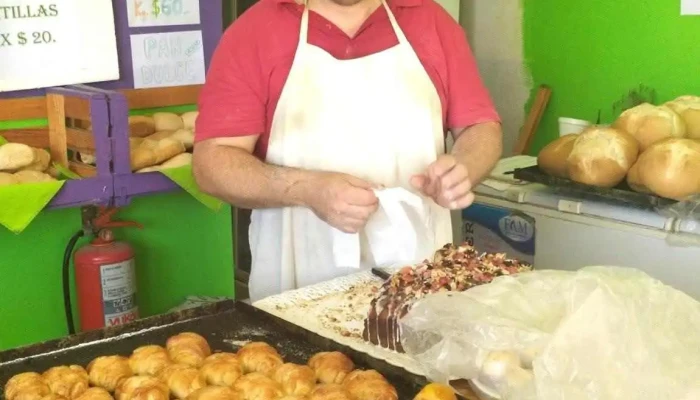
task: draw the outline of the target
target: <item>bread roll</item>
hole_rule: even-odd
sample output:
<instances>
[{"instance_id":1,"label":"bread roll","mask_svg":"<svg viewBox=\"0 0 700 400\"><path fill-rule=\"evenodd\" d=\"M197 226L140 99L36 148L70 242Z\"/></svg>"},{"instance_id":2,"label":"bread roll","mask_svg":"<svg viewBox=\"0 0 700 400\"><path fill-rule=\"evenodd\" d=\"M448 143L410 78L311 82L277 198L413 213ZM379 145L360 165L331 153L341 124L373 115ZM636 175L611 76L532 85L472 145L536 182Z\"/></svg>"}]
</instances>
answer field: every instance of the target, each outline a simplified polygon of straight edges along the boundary
<instances>
[{"instance_id":1,"label":"bread roll","mask_svg":"<svg viewBox=\"0 0 700 400\"><path fill-rule=\"evenodd\" d=\"M129 359L129 365L133 372L138 375L150 375L155 376L165 367L171 364L171 361L165 348L157 345L146 345L138 348L133 351Z\"/></svg>"},{"instance_id":2,"label":"bread roll","mask_svg":"<svg viewBox=\"0 0 700 400\"><path fill-rule=\"evenodd\" d=\"M314 371L319 382L324 383L342 383L346 376L354 369L354 362L344 354L340 352L335 351L333 352L321 352L314 355L309 359L308 364Z\"/></svg>"},{"instance_id":3,"label":"bread roll","mask_svg":"<svg viewBox=\"0 0 700 400\"><path fill-rule=\"evenodd\" d=\"M670 108L666 106L655 106L648 103L645 103L624 111L617 120L613 123L613 127L625 131L633 136L638 141L641 152L643 151L654 143L670 137L684 137L686 134L686 125L679 115Z\"/></svg>"},{"instance_id":4,"label":"bread roll","mask_svg":"<svg viewBox=\"0 0 700 400\"><path fill-rule=\"evenodd\" d=\"M352 372L344 379L343 384L344 388L349 392L353 399L360 400L398 400L398 395L395 388L380 374L374 370L357 370Z\"/></svg>"},{"instance_id":5,"label":"bread roll","mask_svg":"<svg viewBox=\"0 0 700 400\"><path fill-rule=\"evenodd\" d=\"M570 134L559 138L550 143L541 150L537 158L537 164L540 169L549 175L562 178L567 178L567 159L573 148L574 142L577 138L579 134Z\"/></svg>"},{"instance_id":6,"label":"bread roll","mask_svg":"<svg viewBox=\"0 0 700 400\"><path fill-rule=\"evenodd\" d=\"M237 392L230 387L216 386L207 386L209 387L202 388L190 394L187 398L187 400L243 400L242 396Z\"/></svg>"},{"instance_id":7,"label":"bread roll","mask_svg":"<svg viewBox=\"0 0 700 400\"><path fill-rule=\"evenodd\" d=\"M193 112L188 112L181 115L182 121L183 119L184 127L185 129L194 130L197 117L198 117L198 111L191 111Z\"/></svg>"},{"instance_id":8,"label":"bread roll","mask_svg":"<svg viewBox=\"0 0 700 400\"><path fill-rule=\"evenodd\" d=\"M613 187L620 183L625 177L630 168L636 160L639 152L639 146L636 140L629 134L619 129L595 126L586 129L575 139L572 151L567 159L567 174L571 180L589 185L603 187Z\"/></svg>"},{"instance_id":9,"label":"bread roll","mask_svg":"<svg viewBox=\"0 0 700 400\"><path fill-rule=\"evenodd\" d=\"M666 104L668 107L680 115L686 126L686 137L693 139L700 139L700 97L696 96L682 96Z\"/></svg>"},{"instance_id":10,"label":"bread roll","mask_svg":"<svg viewBox=\"0 0 700 400\"><path fill-rule=\"evenodd\" d=\"M151 376L133 376L124 379L117 385L114 396L116 400L169 400L170 391L168 385L158 378Z\"/></svg>"},{"instance_id":11,"label":"bread roll","mask_svg":"<svg viewBox=\"0 0 700 400\"><path fill-rule=\"evenodd\" d=\"M273 379L282 386L284 393L288 395L306 395L310 394L316 384L316 376L314 371L309 366L290 363L286 363L274 370Z\"/></svg>"},{"instance_id":12,"label":"bread roll","mask_svg":"<svg viewBox=\"0 0 700 400\"><path fill-rule=\"evenodd\" d=\"M35 162L35 153L32 147L19 143L6 143L0 147L0 171L14 171L30 165Z\"/></svg>"},{"instance_id":13,"label":"bread roll","mask_svg":"<svg viewBox=\"0 0 700 400\"><path fill-rule=\"evenodd\" d=\"M45 173L36 171L26 170L15 172L14 176L17 183L21 184L36 183L49 182L56 181L56 179L49 175Z\"/></svg>"},{"instance_id":14,"label":"bread roll","mask_svg":"<svg viewBox=\"0 0 700 400\"><path fill-rule=\"evenodd\" d=\"M51 159L49 152L43 149L33 148L34 156L34 162L22 168L22 170L28 170L41 172L45 172L49 167Z\"/></svg>"},{"instance_id":15,"label":"bread roll","mask_svg":"<svg viewBox=\"0 0 700 400\"><path fill-rule=\"evenodd\" d=\"M321 384L314 389L309 397L309 400L354 400L341 384Z\"/></svg>"},{"instance_id":16,"label":"bread roll","mask_svg":"<svg viewBox=\"0 0 700 400\"><path fill-rule=\"evenodd\" d=\"M210 385L227 386L232 386L235 381L243 375L243 370L237 357L231 353L219 353L211 355L205 359L200 369L200 374Z\"/></svg>"},{"instance_id":17,"label":"bread roll","mask_svg":"<svg viewBox=\"0 0 700 400\"><path fill-rule=\"evenodd\" d=\"M155 141L159 141L163 139L172 137L172 135L176 132L171 130L166 130L164 131L159 131L152 134L145 138L145 139Z\"/></svg>"},{"instance_id":18,"label":"bread roll","mask_svg":"<svg viewBox=\"0 0 700 400\"><path fill-rule=\"evenodd\" d=\"M639 174L639 159L641 159L641 155L633 165L628 172L627 176L626 181L629 187L633 190L637 192L644 193L651 193L644 185L641 181Z\"/></svg>"},{"instance_id":19,"label":"bread roll","mask_svg":"<svg viewBox=\"0 0 700 400\"><path fill-rule=\"evenodd\" d=\"M175 168L187 165L191 165L192 161L192 153L182 153L174 157L161 164L159 169L164 169Z\"/></svg>"},{"instance_id":20,"label":"bread roll","mask_svg":"<svg viewBox=\"0 0 700 400\"><path fill-rule=\"evenodd\" d=\"M60 366L51 368L41 374L53 393L61 396L69 400L76 398L85 392L89 386L89 381L87 372L80 366L74 364L69 366Z\"/></svg>"},{"instance_id":21,"label":"bread roll","mask_svg":"<svg viewBox=\"0 0 700 400\"><path fill-rule=\"evenodd\" d=\"M193 148L195 135L193 131L189 129L181 129L174 132L170 138L177 140L183 143L183 144L187 150L191 150Z\"/></svg>"},{"instance_id":22,"label":"bread roll","mask_svg":"<svg viewBox=\"0 0 700 400\"><path fill-rule=\"evenodd\" d=\"M283 391L279 384L267 376L261 373L254 372L243 376L236 381L233 388L241 393L246 400L276 400L283 396Z\"/></svg>"},{"instance_id":23,"label":"bread roll","mask_svg":"<svg viewBox=\"0 0 700 400\"><path fill-rule=\"evenodd\" d=\"M31 400L35 399L38 400L47 395L51 392L49 387L41 375L35 372L26 372L15 375L6 382L4 389L4 396L6 400Z\"/></svg>"},{"instance_id":24,"label":"bread roll","mask_svg":"<svg viewBox=\"0 0 700 400\"><path fill-rule=\"evenodd\" d=\"M184 123L181 117L176 114L172 113L164 112L159 112L152 115L155 122L155 131L175 131L184 128Z\"/></svg>"},{"instance_id":25,"label":"bread roll","mask_svg":"<svg viewBox=\"0 0 700 400\"><path fill-rule=\"evenodd\" d=\"M267 375L271 375L275 369L282 365L283 361L276 349L264 342L252 342L242 347L237 353L237 354L245 372L258 372Z\"/></svg>"},{"instance_id":26,"label":"bread roll","mask_svg":"<svg viewBox=\"0 0 700 400\"><path fill-rule=\"evenodd\" d=\"M147 116L130 116L128 121L129 125L129 136L138 137L144 137L148 136L152 134L156 131L156 123L153 117Z\"/></svg>"},{"instance_id":27,"label":"bread roll","mask_svg":"<svg viewBox=\"0 0 700 400\"><path fill-rule=\"evenodd\" d=\"M110 392L113 392L120 381L133 375L129 365L128 359L121 356L113 355L111 356L104 356L98 357L89 363L87 367L87 371L89 375L89 380L92 385L101 387Z\"/></svg>"},{"instance_id":28,"label":"bread roll","mask_svg":"<svg viewBox=\"0 0 700 400\"><path fill-rule=\"evenodd\" d=\"M0 172L0 187L3 186L15 184L19 183L13 174L8 173Z\"/></svg>"},{"instance_id":29,"label":"bread roll","mask_svg":"<svg viewBox=\"0 0 700 400\"><path fill-rule=\"evenodd\" d=\"M83 394L79 396L76 400L113 400L113 398L104 388L98 387L91 387L86 390Z\"/></svg>"},{"instance_id":30,"label":"bread roll","mask_svg":"<svg viewBox=\"0 0 700 400\"><path fill-rule=\"evenodd\" d=\"M137 146L131 149L131 166L134 171L160 164L180 154L185 152L185 147L181 142L171 139L166 138L156 142L151 140L145 139Z\"/></svg>"},{"instance_id":31,"label":"bread roll","mask_svg":"<svg viewBox=\"0 0 700 400\"><path fill-rule=\"evenodd\" d=\"M652 146L640 156L637 167L637 171L640 183L651 192L662 197L678 200L683 200L692 195L700 194L700 141L688 139L668 139Z\"/></svg>"},{"instance_id":32,"label":"bread roll","mask_svg":"<svg viewBox=\"0 0 700 400\"><path fill-rule=\"evenodd\" d=\"M158 377L168 385L173 396L178 399L185 399L192 393L199 389L207 386L206 382L197 369L193 367L183 364L172 364L162 369Z\"/></svg>"},{"instance_id":33,"label":"bread roll","mask_svg":"<svg viewBox=\"0 0 700 400\"><path fill-rule=\"evenodd\" d=\"M176 363L197 367L201 366L203 362L211 353L211 349L205 338L198 334L191 332L184 332L167 339L166 346L170 359Z\"/></svg>"}]
</instances>

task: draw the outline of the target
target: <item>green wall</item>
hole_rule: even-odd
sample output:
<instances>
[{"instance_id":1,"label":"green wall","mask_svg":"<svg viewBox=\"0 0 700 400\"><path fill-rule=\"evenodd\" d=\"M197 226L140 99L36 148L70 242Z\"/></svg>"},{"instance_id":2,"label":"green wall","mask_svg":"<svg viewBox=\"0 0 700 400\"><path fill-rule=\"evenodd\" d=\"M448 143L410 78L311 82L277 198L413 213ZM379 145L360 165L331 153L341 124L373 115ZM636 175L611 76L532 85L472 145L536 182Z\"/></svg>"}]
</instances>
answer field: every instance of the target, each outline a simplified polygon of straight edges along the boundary
<instances>
[{"instance_id":1,"label":"green wall","mask_svg":"<svg viewBox=\"0 0 700 400\"><path fill-rule=\"evenodd\" d=\"M640 84L656 89L658 103L685 94L700 94L700 16L680 16L680 0L596 0L576 1L546 0L523 0L524 14L524 46L526 62L533 77L533 88L545 83L553 89L552 97L530 151L534 154L547 143L558 136L558 117L565 116L595 121L599 108L602 112L602 122L610 122L614 119L613 104Z\"/></svg>"},{"instance_id":2,"label":"green wall","mask_svg":"<svg viewBox=\"0 0 700 400\"><path fill-rule=\"evenodd\" d=\"M182 302L187 295L234 296L231 219L230 208L226 207L216 214L182 192L135 199L131 205L119 212L118 219L138 221L145 225L144 230L124 229L116 231L118 237L129 241L136 248L139 302L142 316L164 312ZM67 334L62 303L61 278L61 265L64 249L68 240L80 227L80 211L76 209L45 211L20 235L15 235L0 227L0 350L60 337Z\"/></svg>"}]
</instances>

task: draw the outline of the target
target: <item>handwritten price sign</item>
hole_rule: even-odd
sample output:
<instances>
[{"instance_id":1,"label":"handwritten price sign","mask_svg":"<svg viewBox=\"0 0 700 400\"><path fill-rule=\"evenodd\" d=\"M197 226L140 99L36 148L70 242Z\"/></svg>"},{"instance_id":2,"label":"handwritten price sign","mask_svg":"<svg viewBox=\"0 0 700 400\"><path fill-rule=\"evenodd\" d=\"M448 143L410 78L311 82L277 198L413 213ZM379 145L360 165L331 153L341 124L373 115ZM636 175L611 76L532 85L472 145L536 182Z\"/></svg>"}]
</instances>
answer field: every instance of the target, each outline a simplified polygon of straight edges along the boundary
<instances>
[{"instance_id":1,"label":"handwritten price sign","mask_svg":"<svg viewBox=\"0 0 700 400\"><path fill-rule=\"evenodd\" d=\"M199 0L125 0L127 4L129 27L161 26L184 25L193 25L200 24L200 9Z\"/></svg>"}]
</instances>

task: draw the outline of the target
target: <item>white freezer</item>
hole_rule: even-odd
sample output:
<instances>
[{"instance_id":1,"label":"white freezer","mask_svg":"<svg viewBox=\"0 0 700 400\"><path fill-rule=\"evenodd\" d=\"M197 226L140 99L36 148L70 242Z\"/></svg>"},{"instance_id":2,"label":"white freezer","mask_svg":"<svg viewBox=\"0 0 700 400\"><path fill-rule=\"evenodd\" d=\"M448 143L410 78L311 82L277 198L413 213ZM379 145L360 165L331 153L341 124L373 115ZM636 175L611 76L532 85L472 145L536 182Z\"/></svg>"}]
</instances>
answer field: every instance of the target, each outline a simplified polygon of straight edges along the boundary
<instances>
[{"instance_id":1,"label":"white freezer","mask_svg":"<svg viewBox=\"0 0 700 400\"><path fill-rule=\"evenodd\" d=\"M653 210L646 210L604 202L565 197L542 185L507 182L501 172L511 169L514 159L504 159L493 177L499 181L489 180L475 189L477 195L475 205L463 211L462 238L473 243L480 250L506 252L513 257L532 262L537 269L575 270L583 266L602 265L634 267L700 300L700 223L663 216ZM524 166L533 165L532 159L519 158L520 162L526 162ZM512 164L504 168L505 163Z\"/></svg>"}]
</instances>

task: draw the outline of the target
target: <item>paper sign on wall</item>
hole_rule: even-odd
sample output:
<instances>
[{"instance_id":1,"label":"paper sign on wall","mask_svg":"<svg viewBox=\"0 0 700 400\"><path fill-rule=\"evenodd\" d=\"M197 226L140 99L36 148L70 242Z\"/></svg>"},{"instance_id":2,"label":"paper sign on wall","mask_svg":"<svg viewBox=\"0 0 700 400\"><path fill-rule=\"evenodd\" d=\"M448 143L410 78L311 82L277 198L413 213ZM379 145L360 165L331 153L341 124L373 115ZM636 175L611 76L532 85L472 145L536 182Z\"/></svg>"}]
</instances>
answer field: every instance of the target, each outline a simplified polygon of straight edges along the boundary
<instances>
[{"instance_id":1,"label":"paper sign on wall","mask_svg":"<svg viewBox=\"0 0 700 400\"><path fill-rule=\"evenodd\" d=\"M125 0L127 5L129 27L162 26L200 24L200 4L199 0Z\"/></svg>"},{"instance_id":2,"label":"paper sign on wall","mask_svg":"<svg viewBox=\"0 0 700 400\"><path fill-rule=\"evenodd\" d=\"M118 59L113 11L111 0L70 1L60 1L48 2L40 0L0 0L0 92L82 83L89 83L119 79Z\"/></svg>"},{"instance_id":3,"label":"paper sign on wall","mask_svg":"<svg viewBox=\"0 0 700 400\"><path fill-rule=\"evenodd\" d=\"M201 84L205 82L205 66L202 35L201 31L175 32L131 35L131 49L135 88L145 88L179 86Z\"/></svg>"},{"instance_id":4,"label":"paper sign on wall","mask_svg":"<svg viewBox=\"0 0 700 400\"><path fill-rule=\"evenodd\" d=\"M700 15L700 0L681 0L681 15Z\"/></svg>"}]
</instances>

